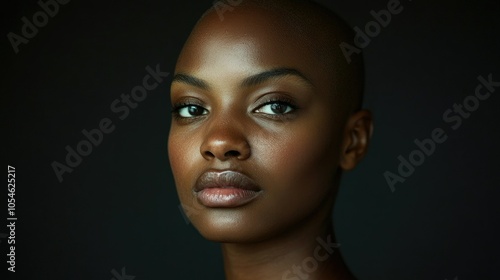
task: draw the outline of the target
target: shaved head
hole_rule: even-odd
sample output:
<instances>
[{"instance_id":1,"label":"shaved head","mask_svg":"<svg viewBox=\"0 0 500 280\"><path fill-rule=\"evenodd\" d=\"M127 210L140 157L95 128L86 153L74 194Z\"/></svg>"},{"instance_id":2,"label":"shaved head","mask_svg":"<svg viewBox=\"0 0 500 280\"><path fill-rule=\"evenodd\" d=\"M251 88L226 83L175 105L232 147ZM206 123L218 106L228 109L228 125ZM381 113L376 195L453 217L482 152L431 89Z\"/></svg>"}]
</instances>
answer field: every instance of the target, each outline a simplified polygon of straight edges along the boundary
<instances>
[{"instance_id":1,"label":"shaved head","mask_svg":"<svg viewBox=\"0 0 500 280\"><path fill-rule=\"evenodd\" d=\"M306 67L314 68L318 75L311 75L310 79L327 85L337 107L345 113L349 114L360 109L362 100L364 81L364 67L361 55L355 56L349 64L338 46L343 42L353 45L354 33L348 24L331 10L313 1L287 0L244 0L230 9L223 7L230 7L229 3L217 2L210 9L206 11L197 23L189 37L178 60L178 65L184 63L186 54L192 55L192 50L198 48L201 41L205 41L211 37L223 36L227 39L241 37L258 37L272 43L277 55L299 56L308 60ZM255 47L269 48L257 43Z\"/></svg>"},{"instance_id":2,"label":"shaved head","mask_svg":"<svg viewBox=\"0 0 500 280\"><path fill-rule=\"evenodd\" d=\"M372 130L372 120L370 111L360 109L363 86L363 66L360 55L348 63L339 44L352 42L354 35L349 26L331 11L313 2L286 0L233 0L231 5L218 1L198 21L179 55L171 85L170 96L173 114L169 138L169 156L180 200L187 207L201 210L189 218L203 236L210 240L224 243L225 249L246 252L226 255L255 257L262 264L261 256L269 252L282 252L287 255L276 257L283 261L283 268L273 267L269 277L255 277L261 279L282 279L279 275L291 265L293 260L302 260L303 256L288 258L292 252L301 252L303 248L296 250L293 240L309 240L314 242L320 231L326 236L331 227L331 215L342 172L353 169L365 154ZM323 271L324 275L314 279L346 279L347 272L332 269ZM332 263L343 263L330 257Z\"/></svg>"}]
</instances>

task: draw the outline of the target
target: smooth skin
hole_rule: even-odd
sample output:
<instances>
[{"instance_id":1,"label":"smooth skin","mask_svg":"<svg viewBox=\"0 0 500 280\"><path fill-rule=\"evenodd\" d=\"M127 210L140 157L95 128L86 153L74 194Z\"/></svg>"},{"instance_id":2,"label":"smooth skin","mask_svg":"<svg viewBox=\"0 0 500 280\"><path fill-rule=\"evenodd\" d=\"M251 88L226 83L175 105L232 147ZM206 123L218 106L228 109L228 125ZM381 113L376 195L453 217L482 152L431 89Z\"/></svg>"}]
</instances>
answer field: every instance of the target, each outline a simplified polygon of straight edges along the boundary
<instances>
[{"instance_id":1,"label":"smooth skin","mask_svg":"<svg viewBox=\"0 0 500 280\"><path fill-rule=\"evenodd\" d=\"M210 10L200 19L187 41L179 57L171 87L171 99L173 114L168 146L169 157L180 200L194 226L205 238L222 244L226 280L260 279L354 279L338 251L318 263L318 268L311 272L283 275L294 266L300 266L306 258L313 256L318 244L317 238L335 240L332 224L332 211L342 171L353 169L366 153L373 128L370 111L359 110L362 88L362 61L347 64L338 47L339 42L352 40L350 29L334 15L320 6L302 1L244 1L221 20L215 10ZM192 192L197 179L206 170L230 170L243 173L255 181L263 192L258 198L243 206L232 208L217 208L202 206Z\"/></svg>"}]
</instances>

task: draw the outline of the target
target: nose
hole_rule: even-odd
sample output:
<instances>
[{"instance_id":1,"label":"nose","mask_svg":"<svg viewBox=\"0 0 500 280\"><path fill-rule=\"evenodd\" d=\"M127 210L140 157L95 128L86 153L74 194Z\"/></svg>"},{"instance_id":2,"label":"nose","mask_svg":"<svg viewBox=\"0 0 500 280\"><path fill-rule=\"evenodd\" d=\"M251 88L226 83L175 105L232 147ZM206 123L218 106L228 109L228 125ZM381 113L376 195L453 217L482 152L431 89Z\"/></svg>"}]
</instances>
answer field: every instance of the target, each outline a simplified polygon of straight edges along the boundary
<instances>
[{"instance_id":1,"label":"nose","mask_svg":"<svg viewBox=\"0 0 500 280\"><path fill-rule=\"evenodd\" d=\"M251 149L244 131L243 126L234 120L226 119L227 120L217 121L210 125L209 126L203 142L200 148L201 155L207 160L217 159L221 161L226 161L231 159L244 160L248 158L251 153Z\"/></svg>"}]
</instances>

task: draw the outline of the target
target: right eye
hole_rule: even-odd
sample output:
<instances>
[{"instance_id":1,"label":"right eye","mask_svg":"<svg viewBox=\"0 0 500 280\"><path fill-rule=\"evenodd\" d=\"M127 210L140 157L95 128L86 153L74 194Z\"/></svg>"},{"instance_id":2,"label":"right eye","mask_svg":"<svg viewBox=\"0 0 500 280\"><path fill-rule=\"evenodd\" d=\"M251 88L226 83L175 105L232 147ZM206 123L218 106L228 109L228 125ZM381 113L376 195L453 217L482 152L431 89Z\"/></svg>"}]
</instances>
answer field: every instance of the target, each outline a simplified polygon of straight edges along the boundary
<instances>
[{"instance_id":1,"label":"right eye","mask_svg":"<svg viewBox=\"0 0 500 280\"><path fill-rule=\"evenodd\" d=\"M206 109L200 106L191 104L189 105L184 105L177 108L176 111L179 117L186 118L190 118L197 117L202 115L206 115L208 112Z\"/></svg>"}]
</instances>

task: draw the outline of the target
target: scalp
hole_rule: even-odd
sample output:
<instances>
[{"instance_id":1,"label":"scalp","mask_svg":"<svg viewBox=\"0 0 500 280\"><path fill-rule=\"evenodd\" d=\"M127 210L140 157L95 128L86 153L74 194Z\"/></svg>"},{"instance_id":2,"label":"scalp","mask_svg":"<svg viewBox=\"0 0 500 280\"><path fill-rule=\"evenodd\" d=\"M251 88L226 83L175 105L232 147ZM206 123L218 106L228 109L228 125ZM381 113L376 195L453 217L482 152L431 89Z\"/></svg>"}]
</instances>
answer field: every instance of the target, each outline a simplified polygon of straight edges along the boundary
<instances>
[{"instance_id":1,"label":"scalp","mask_svg":"<svg viewBox=\"0 0 500 280\"><path fill-rule=\"evenodd\" d=\"M364 84L364 69L362 55L360 54L353 57L349 64L341 51L340 45L343 41L353 46L354 32L347 23L331 10L315 2L306 0L244 0L230 10L224 13L222 19L215 5L205 12L197 23L190 36L189 41L198 36L212 36L213 32L231 32L238 33L237 29L228 31L227 26L250 25L261 25L261 29L275 30L286 34L286 39L293 45L302 46L316 56L314 60L316 65L329 75L331 82L331 90L339 104L350 113L358 110L361 106Z\"/></svg>"}]
</instances>

